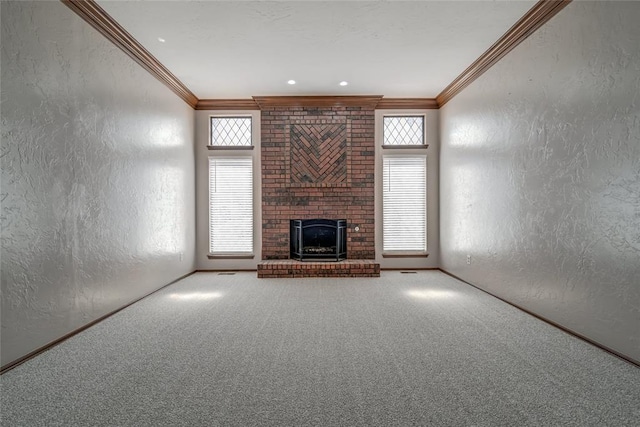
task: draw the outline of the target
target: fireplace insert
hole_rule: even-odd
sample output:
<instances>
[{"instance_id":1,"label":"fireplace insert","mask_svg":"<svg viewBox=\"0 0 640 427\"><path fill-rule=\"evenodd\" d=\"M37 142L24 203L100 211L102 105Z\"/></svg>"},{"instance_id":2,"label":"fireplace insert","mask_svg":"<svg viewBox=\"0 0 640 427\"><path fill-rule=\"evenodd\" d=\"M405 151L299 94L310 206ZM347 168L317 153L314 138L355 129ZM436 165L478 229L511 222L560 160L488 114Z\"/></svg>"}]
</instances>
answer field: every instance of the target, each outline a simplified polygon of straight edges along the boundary
<instances>
[{"instance_id":1,"label":"fireplace insert","mask_svg":"<svg viewBox=\"0 0 640 427\"><path fill-rule=\"evenodd\" d=\"M296 219L290 221L290 257L301 261L308 260L317 260L338 261L346 258L347 247L346 230L346 220L316 219L310 219L304 220Z\"/></svg>"}]
</instances>

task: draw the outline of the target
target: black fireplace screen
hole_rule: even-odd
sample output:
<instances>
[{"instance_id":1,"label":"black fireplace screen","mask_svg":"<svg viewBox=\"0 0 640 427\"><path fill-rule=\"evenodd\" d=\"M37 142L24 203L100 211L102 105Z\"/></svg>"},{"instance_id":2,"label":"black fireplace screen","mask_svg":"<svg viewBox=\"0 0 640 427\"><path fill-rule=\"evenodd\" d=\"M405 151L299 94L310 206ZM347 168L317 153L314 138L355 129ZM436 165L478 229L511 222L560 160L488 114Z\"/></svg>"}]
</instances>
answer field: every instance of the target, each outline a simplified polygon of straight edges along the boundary
<instances>
[{"instance_id":1,"label":"black fireplace screen","mask_svg":"<svg viewBox=\"0 0 640 427\"><path fill-rule=\"evenodd\" d=\"M346 220L314 219L307 220L290 220L290 257L301 261L306 260L319 260L338 261L346 258L347 245L346 232Z\"/></svg>"}]
</instances>

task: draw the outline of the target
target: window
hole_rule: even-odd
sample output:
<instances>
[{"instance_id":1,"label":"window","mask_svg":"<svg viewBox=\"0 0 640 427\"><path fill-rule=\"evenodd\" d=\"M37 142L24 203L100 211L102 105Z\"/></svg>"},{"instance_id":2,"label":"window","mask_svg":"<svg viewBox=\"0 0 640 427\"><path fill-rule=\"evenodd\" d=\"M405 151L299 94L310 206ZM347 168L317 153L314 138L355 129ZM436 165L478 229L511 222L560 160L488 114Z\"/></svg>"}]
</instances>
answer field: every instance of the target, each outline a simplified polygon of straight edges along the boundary
<instances>
[{"instance_id":1,"label":"window","mask_svg":"<svg viewBox=\"0 0 640 427\"><path fill-rule=\"evenodd\" d=\"M246 156L242 157L209 157L209 214L210 254L251 254L253 250L253 158Z\"/></svg>"},{"instance_id":2,"label":"window","mask_svg":"<svg viewBox=\"0 0 640 427\"><path fill-rule=\"evenodd\" d=\"M399 255L424 255L427 250L427 157L423 152L428 146L425 142L425 115L384 115L382 127L382 237L382 252L388 256Z\"/></svg>"},{"instance_id":3,"label":"window","mask_svg":"<svg viewBox=\"0 0 640 427\"><path fill-rule=\"evenodd\" d=\"M412 252L426 252L426 183L426 156L407 156L385 155L383 159L383 252L403 251Z\"/></svg>"},{"instance_id":4,"label":"window","mask_svg":"<svg viewBox=\"0 0 640 427\"><path fill-rule=\"evenodd\" d=\"M383 119L383 144L386 146L418 146L425 145L424 132L424 116L385 116Z\"/></svg>"},{"instance_id":5,"label":"window","mask_svg":"<svg viewBox=\"0 0 640 427\"><path fill-rule=\"evenodd\" d=\"M253 149L252 116L241 117L219 116L210 118L210 135L209 150L215 150L209 158L209 256L252 257L254 249L254 153L246 150Z\"/></svg>"},{"instance_id":6,"label":"window","mask_svg":"<svg viewBox=\"0 0 640 427\"><path fill-rule=\"evenodd\" d=\"M211 146L227 147L252 146L252 137L251 133L252 121L252 117L211 117Z\"/></svg>"}]
</instances>

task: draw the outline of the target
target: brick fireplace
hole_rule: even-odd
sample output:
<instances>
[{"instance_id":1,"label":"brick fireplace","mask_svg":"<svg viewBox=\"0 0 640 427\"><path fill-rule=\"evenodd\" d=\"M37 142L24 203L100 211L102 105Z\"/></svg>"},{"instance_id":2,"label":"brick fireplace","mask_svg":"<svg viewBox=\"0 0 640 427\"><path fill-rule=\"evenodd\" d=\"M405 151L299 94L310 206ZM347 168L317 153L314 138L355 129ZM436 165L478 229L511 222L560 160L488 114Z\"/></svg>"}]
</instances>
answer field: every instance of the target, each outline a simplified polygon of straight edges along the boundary
<instances>
[{"instance_id":1,"label":"brick fireplace","mask_svg":"<svg viewBox=\"0 0 640 427\"><path fill-rule=\"evenodd\" d=\"M290 253L289 235L291 219L343 218L347 220L347 259L371 260L375 258L374 233L374 107L262 107L261 140L262 184L262 252L264 260L288 260Z\"/></svg>"}]
</instances>

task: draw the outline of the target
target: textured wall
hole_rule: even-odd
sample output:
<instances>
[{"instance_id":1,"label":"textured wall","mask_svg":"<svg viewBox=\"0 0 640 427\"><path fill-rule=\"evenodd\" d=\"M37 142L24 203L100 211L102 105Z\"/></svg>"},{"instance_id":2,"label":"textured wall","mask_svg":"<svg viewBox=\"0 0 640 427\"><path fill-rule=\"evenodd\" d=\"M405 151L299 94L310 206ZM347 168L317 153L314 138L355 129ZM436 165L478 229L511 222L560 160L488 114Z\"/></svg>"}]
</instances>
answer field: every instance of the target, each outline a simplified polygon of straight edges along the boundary
<instances>
[{"instance_id":1,"label":"textured wall","mask_svg":"<svg viewBox=\"0 0 640 427\"><path fill-rule=\"evenodd\" d=\"M262 110L262 255L264 259L289 259L290 219L303 219L322 218L347 220L347 257L353 259L373 259L375 255L374 226L374 169L375 165L374 110L356 107L309 108L304 107L268 108ZM297 166L308 163L313 156L321 165L318 176L304 178L297 174ZM300 125L311 129L309 153L299 158L295 156L301 152L300 141L306 139L300 135ZM322 145L333 144L332 131L323 135L322 130L333 129L325 125L336 125L335 133L337 146L333 151L323 150ZM330 168L336 164L344 164L346 173ZM345 149L340 151L342 131L346 134ZM332 151L345 157L331 158Z\"/></svg>"},{"instance_id":2,"label":"textured wall","mask_svg":"<svg viewBox=\"0 0 640 427\"><path fill-rule=\"evenodd\" d=\"M640 361L640 25L640 2L573 2L441 110L441 255L443 268L477 285L632 358Z\"/></svg>"},{"instance_id":3,"label":"textured wall","mask_svg":"<svg viewBox=\"0 0 640 427\"><path fill-rule=\"evenodd\" d=\"M2 123L2 264L2 361L3 365L193 270L194 266L194 199L193 110L60 2L1 2L2 36L1 59Z\"/></svg>"}]
</instances>

